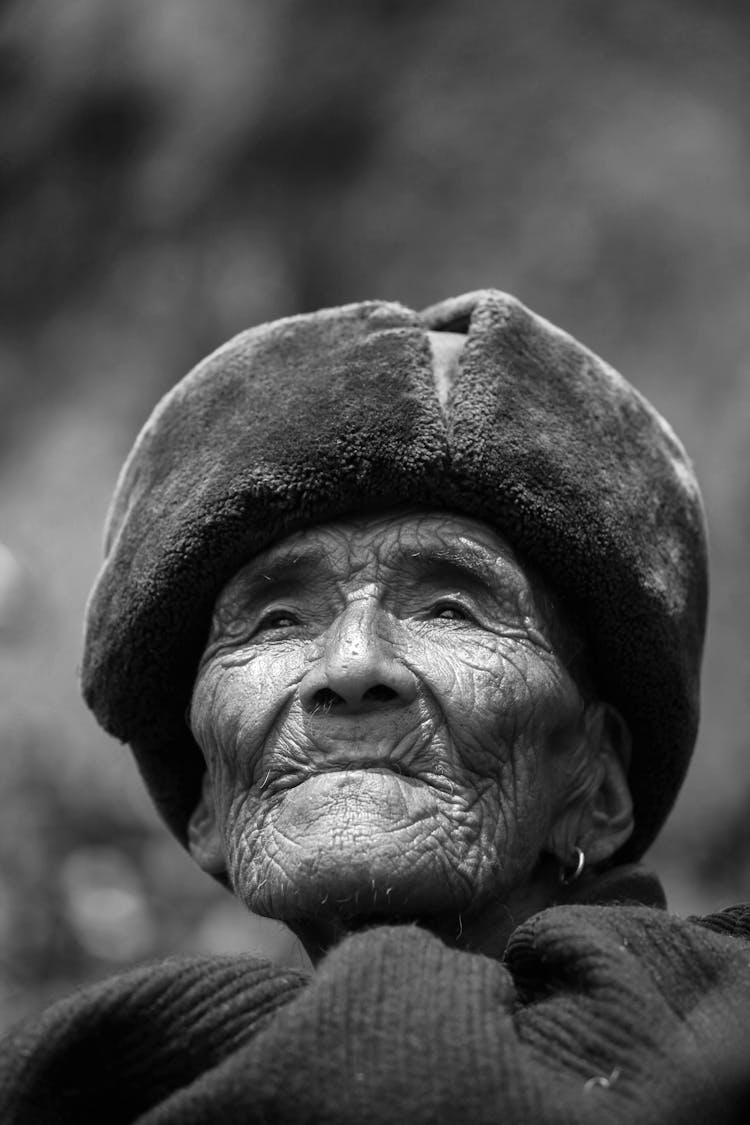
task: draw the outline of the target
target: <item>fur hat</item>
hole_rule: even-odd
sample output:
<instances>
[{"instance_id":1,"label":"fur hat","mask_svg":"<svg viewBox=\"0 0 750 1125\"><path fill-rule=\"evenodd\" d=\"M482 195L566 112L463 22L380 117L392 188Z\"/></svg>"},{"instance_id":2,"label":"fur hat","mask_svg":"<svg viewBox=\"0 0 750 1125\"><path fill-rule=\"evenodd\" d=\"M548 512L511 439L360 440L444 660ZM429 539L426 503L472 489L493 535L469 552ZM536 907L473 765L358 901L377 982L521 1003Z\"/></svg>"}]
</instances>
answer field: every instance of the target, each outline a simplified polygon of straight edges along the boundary
<instances>
[{"instance_id":1,"label":"fur hat","mask_svg":"<svg viewBox=\"0 0 750 1125\"><path fill-rule=\"evenodd\" d=\"M184 844L188 819L198 799L204 763L184 718L217 595L229 578L256 553L300 527L406 503L470 515L495 527L550 588L584 636L598 693L622 711L634 739L630 781L637 827L617 859L637 859L654 839L675 799L692 752L698 721L699 677L707 594L705 525L698 487L684 450L666 422L626 380L585 347L501 291L483 290L443 302L420 314L393 302L371 301L284 319L240 334L203 361L160 402L138 438L117 484L106 533L106 559L88 604L82 678L85 699L107 731L131 745L152 796L171 829ZM429 332L466 333L457 373L445 398L435 390Z\"/></svg>"}]
</instances>

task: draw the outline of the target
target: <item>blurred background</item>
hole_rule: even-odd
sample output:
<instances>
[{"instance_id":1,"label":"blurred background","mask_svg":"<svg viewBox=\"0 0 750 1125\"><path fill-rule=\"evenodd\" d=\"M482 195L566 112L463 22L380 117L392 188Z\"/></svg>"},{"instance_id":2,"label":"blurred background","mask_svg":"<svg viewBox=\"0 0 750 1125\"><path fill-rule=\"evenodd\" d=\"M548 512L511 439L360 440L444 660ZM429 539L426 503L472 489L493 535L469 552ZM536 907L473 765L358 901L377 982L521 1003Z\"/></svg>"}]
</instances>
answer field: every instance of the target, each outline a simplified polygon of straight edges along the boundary
<instances>
[{"instance_id":1,"label":"blurred background","mask_svg":"<svg viewBox=\"0 0 750 1125\"><path fill-rule=\"evenodd\" d=\"M249 917L197 870L161 827L144 796L128 751L101 733L78 698L77 677L83 608L100 560L103 520L119 467L155 400L206 353L232 334L263 319L366 297L396 298L416 307L485 284L506 289L601 352L668 416L692 455L705 496L711 534L713 588L700 744L680 802L651 858L678 913L707 911L747 897L750 880L750 676L747 592L750 400L750 8L736 1L503 0L7 0L0 4L0 963L0 1028L76 985L136 961L176 952L252 950L298 965L304 956L281 927Z\"/></svg>"}]
</instances>

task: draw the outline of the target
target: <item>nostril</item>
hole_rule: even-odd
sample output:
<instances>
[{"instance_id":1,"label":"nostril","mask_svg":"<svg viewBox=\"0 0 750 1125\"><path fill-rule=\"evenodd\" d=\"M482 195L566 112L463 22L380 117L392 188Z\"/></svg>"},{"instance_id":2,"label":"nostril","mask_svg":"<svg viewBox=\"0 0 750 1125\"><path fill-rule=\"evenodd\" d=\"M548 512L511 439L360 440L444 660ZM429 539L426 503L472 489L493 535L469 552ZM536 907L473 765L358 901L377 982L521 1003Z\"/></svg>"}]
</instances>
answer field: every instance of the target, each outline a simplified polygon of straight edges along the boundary
<instances>
[{"instance_id":1,"label":"nostril","mask_svg":"<svg viewBox=\"0 0 750 1125\"><path fill-rule=\"evenodd\" d=\"M329 711L336 706L344 703L344 698L329 688L322 688L315 692L312 698L312 709L314 712L323 711Z\"/></svg>"},{"instance_id":2,"label":"nostril","mask_svg":"<svg viewBox=\"0 0 750 1125\"><path fill-rule=\"evenodd\" d=\"M356 693L344 696L328 687L319 688L310 696L309 708L312 713L327 713L335 709L347 708L364 704L377 704L394 702L399 699L399 692L383 683L379 683L366 690L362 695Z\"/></svg>"},{"instance_id":3,"label":"nostril","mask_svg":"<svg viewBox=\"0 0 750 1125\"><path fill-rule=\"evenodd\" d=\"M388 702L398 698L398 693L393 689L384 684L378 684L364 692L363 699L367 701L378 702Z\"/></svg>"}]
</instances>

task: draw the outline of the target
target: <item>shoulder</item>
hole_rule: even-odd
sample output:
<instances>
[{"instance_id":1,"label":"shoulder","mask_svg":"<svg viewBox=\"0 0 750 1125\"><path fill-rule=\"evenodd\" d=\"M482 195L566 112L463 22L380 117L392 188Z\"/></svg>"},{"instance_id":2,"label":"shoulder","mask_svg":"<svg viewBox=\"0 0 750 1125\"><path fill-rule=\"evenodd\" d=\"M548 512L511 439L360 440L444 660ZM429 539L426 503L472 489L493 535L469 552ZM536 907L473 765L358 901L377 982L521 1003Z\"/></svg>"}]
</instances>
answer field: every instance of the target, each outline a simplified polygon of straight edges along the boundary
<instances>
[{"instance_id":1,"label":"shoulder","mask_svg":"<svg viewBox=\"0 0 750 1125\"><path fill-rule=\"evenodd\" d=\"M275 1010L288 1001L307 980L305 973L281 970L249 956L174 958L140 967L85 987L54 1004L39 1016L16 1027L0 1041L0 1109L3 1121L43 1123L48 1120L106 1119L105 1105L114 1097L133 1105L133 1118L164 1094L164 1080L176 1086L191 1080L207 1066L215 1065L229 1045L251 1038Z\"/></svg>"},{"instance_id":2,"label":"shoulder","mask_svg":"<svg viewBox=\"0 0 750 1125\"><path fill-rule=\"evenodd\" d=\"M687 920L711 932L750 941L750 902L731 906L720 911L701 917L693 917Z\"/></svg>"},{"instance_id":3,"label":"shoulder","mask_svg":"<svg viewBox=\"0 0 750 1125\"><path fill-rule=\"evenodd\" d=\"M632 978L637 966L640 976L655 975L664 988L693 991L721 983L722 979L737 980L737 974L750 985L750 906L738 905L702 918L681 918L661 908L630 903L612 904L589 903L558 906L542 911L518 927L511 936L506 953L506 963L513 972L546 966L547 973L551 964L589 964L594 960L611 975Z\"/></svg>"},{"instance_id":4,"label":"shoulder","mask_svg":"<svg viewBox=\"0 0 750 1125\"><path fill-rule=\"evenodd\" d=\"M750 1041L750 908L738 906L703 919L683 919L658 908L629 905L570 905L551 908L531 918L514 932L507 948L505 961L522 1000L520 1019L540 1029L563 1020L571 1036L588 1035L598 1028L603 1041L630 1043L636 1053L648 1053L673 1065L679 1058L688 1070L695 1050L706 1067L741 1041Z\"/></svg>"}]
</instances>

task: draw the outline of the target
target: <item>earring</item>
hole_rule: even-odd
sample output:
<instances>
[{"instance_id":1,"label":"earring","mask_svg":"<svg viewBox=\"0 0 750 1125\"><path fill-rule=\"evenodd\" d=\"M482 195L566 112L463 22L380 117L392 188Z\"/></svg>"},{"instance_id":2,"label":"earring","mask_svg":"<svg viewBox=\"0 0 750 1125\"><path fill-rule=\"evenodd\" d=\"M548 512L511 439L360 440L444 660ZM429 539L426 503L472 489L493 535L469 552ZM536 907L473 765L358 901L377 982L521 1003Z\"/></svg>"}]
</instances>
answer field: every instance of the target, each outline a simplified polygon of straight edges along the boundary
<instances>
[{"instance_id":1,"label":"earring","mask_svg":"<svg viewBox=\"0 0 750 1125\"><path fill-rule=\"evenodd\" d=\"M572 872L568 872L564 864L560 863L559 876L559 880L562 885L569 885L578 879L584 870L585 862L585 855L583 851L579 846L575 846L574 850L577 856L577 860L575 868Z\"/></svg>"}]
</instances>

